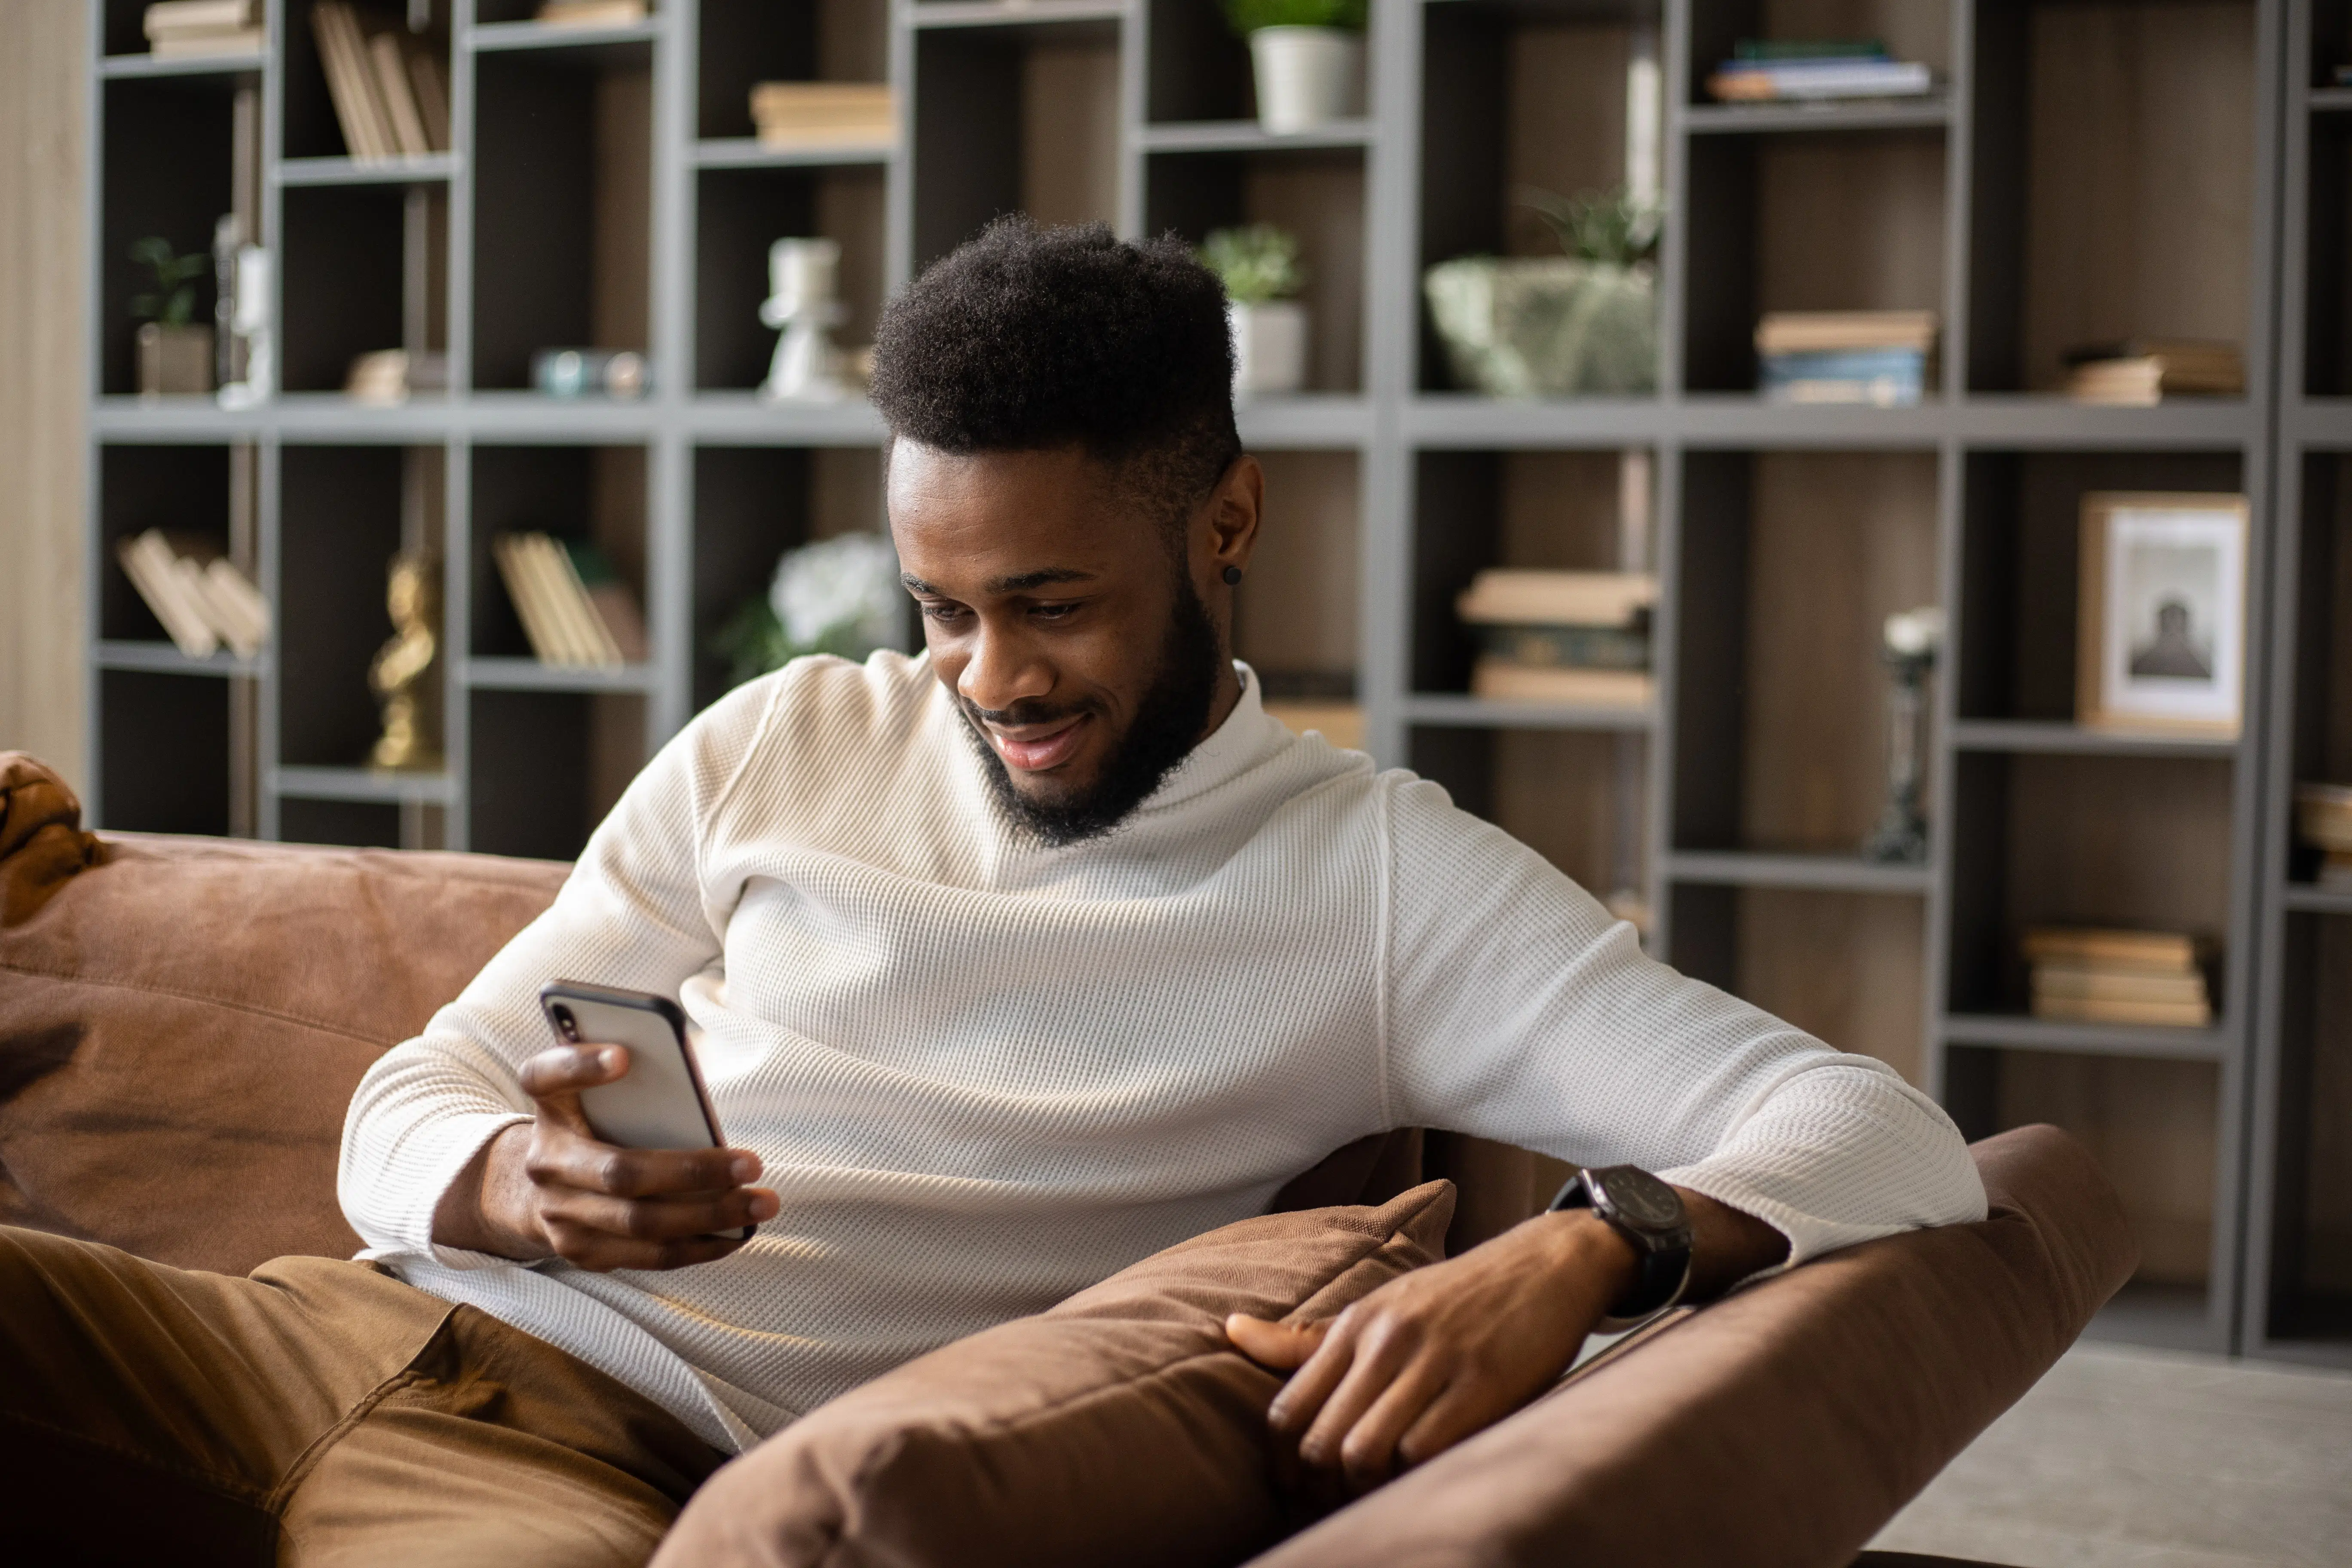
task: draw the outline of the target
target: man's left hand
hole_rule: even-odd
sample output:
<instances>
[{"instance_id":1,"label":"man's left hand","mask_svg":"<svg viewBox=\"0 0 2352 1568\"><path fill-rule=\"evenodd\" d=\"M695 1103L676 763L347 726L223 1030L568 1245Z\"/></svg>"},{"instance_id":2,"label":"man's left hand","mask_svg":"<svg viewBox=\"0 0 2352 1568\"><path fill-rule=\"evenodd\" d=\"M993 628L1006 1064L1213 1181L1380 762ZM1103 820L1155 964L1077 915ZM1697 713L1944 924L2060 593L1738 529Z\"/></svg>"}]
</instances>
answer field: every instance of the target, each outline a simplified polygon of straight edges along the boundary
<instances>
[{"instance_id":1,"label":"man's left hand","mask_svg":"<svg viewBox=\"0 0 2352 1568\"><path fill-rule=\"evenodd\" d=\"M1519 1407L1562 1373L1610 1305L1631 1290L1638 1263L1632 1245L1586 1210L1541 1215L1459 1256L1395 1279L1328 1322L1292 1327L1239 1314L1226 1320L1234 1346L1272 1370L1295 1373L1269 1408L1268 1420L1278 1438L1297 1441L1299 1458L1310 1470L1337 1476L1350 1492L1367 1491L1400 1469L1419 1464Z\"/></svg>"}]
</instances>

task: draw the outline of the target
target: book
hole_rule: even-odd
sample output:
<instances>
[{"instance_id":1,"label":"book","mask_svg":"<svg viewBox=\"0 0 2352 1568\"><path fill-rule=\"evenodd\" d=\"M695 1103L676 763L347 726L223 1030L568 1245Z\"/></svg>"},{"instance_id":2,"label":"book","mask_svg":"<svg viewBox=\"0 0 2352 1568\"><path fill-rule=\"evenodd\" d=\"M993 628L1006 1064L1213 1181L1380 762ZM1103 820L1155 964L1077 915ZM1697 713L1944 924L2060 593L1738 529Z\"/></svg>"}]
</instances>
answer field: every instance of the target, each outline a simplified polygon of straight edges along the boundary
<instances>
[{"instance_id":1,"label":"book","mask_svg":"<svg viewBox=\"0 0 2352 1568\"><path fill-rule=\"evenodd\" d=\"M206 541L152 529L118 542L117 556L128 577L181 652L192 658L207 658L226 644L240 658L252 658L267 642L270 622L268 604L251 582Z\"/></svg>"},{"instance_id":2,"label":"book","mask_svg":"<svg viewBox=\"0 0 2352 1568\"><path fill-rule=\"evenodd\" d=\"M1936 311L1910 310L1835 311L1772 311L1759 317L1753 339L1759 355L1907 350L1925 355L1934 350L1940 322Z\"/></svg>"},{"instance_id":3,"label":"book","mask_svg":"<svg viewBox=\"0 0 2352 1568\"><path fill-rule=\"evenodd\" d=\"M625 26L646 20L650 10L646 0L543 0L535 16L540 23L555 26Z\"/></svg>"},{"instance_id":4,"label":"book","mask_svg":"<svg viewBox=\"0 0 2352 1568\"><path fill-rule=\"evenodd\" d=\"M2330 850L2324 856L2315 878L2315 885L2325 889L2352 891L2352 851Z\"/></svg>"},{"instance_id":5,"label":"book","mask_svg":"<svg viewBox=\"0 0 2352 1568\"><path fill-rule=\"evenodd\" d=\"M2035 964L2031 976L2033 996L2084 1001L2107 1001L2152 1004L2207 1004L2207 983L2201 972L2174 973L2114 967L2099 964L2053 961Z\"/></svg>"},{"instance_id":6,"label":"book","mask_svg":"<svg viewBox=\"0 0 2352 1568\"><path fill-rule=\"evenodd\" d=\"M1924 64L1882 58L1832 57L1726 62L1707 78L1710 95L1725 102L1811 101L1921 96L1933 90L1933 75Z\"/></svg>"},{"instance_id":7,"label":"book","mask_svg":"<svg viewBox=\"0 0 2352 1568\"><path fill-rule=\"evenodd\" d=\"M1926 394L1928 356L1912 348L1768 353L1759 362L1759 392L1766 402L1812 405L1860 405L1883 407L1916 405Z\"/></svg>"},{"instance_id":8,"label":"book","mask_svg":"<svg viewBox=\"0 0 2352 1568\"><path fill-rule=\"evenodd\" d=\"M1888 59L1884 43L1876 38L1805 40L1740 38L1734 43L1733 59L1743 62L1775 62L1793 60L1850 59Z\"/></svg>"},{"instance_id":9,"label":"book","mask_svg":"<svg viewBox=\"0 0 2352 1568\"><path fill-rule=\"evenodd\" d=\"M1639 629L1608 626L1484 624L1476 626L1482 653L1506 662L1527 666L1613 669L1648 669L1651 662L1651 646L1646 627Z\"/></svg>"},{"instance_id":10,"label":"book","mask_svg":"<svg viewBox=\"0 0 2352 1568\"><path fill-rule=\"evenodd\" d=\"M373 161L400 156L399 144L380 96L381 90L354 7L346 0L316 0L311 10L311 25L331 99L350 156L356 161Z\"/></svg>"},{"instance_id":11,"label":"book","mask_svg":"<svg viewBox=\"0 0 2352 1568\"><path fill-rule=\"evenodd\" d=\"M2210 1026L2213 1013L2209 1003L2147 1003L2046 996L2037 992L2031 1009L2033 1016L2053 1021L2195 1027Z\"/></svg>"},{"instance_id":12,"label":"book","mask_svg":"<svg viewBox=\"0 0 2352 1568\"><path fill-rule=\"evenodd\" d=\"M2245 391L2242 355L2234 344L2177 340L2137 339L2121 343L2093 345L2072 351L2063 357L2069 367L2065 391L2077 401L2111 405L2143 405L2157 404L2168 394L2240 395Z\"/></svg>"},{"instance_id":13,"label":"book","mask_svg":"<svg viewBox=\"0 0 2352 1568\"><path fill-rule=\"evenodd\" d=\"M447 389L446 355L436 352L411 353L397 349L371 352L355 357L349 369L344 391L353 401L372 406L395 406L404 404L413 393Z\"/></svg>"},{"instance_id":14,"label":"book","mask_svg":"<svg viewBox=\"0 0 2352 1568\"><path fill-rule=\"evenodd\" d=\"M1483 657L1475 664L1470 686L1473 695L1490 700L1538 702L1614 709L1647 708L1653 697L1653 679L1646 671L1533 667Z\"/></svg>"},{"instance_id":15,"label":"book","mask_svg":"<svg viewBox=\"0 0 2352 1568\"><path fill-rule=\"evenodd\" d=\"M417 47L408 49L406 61L410 83L430 151L445 153L452 149L448 95L441 59L426 47Z\"/></svg>"},{"instance_id":16,"label":"book","mask_svg":"<svg viewBox=\"0 0 2352 1568\"><path fill-rule=\"evenodd\" d=\"M882 83L803 81L768 81L753 86L750 104L758 139L764 146L778 148L888 144L896 136L895 101L891 88Z\"/></svg>"},{"instance_id":17,"label":"book","mask_svg":"<svg viewBox=\"0 0 2352 1568\"><path fill-rule=\"evenodd\" d=\"M1657 597L1657 579L1652 574L1496 568L1481 571L1456 601L1457 614L1468 624L1535 626L1632 627L1643 623Z\"/></svg>"},{"instance_id":18,"label":"book","mask_svg":"<svg viewBox=\"0 0 2352 1568\"><path fill-rule=\"evenodd\" d=\"M1269 700L1265 700L1265 711L1298 735L1318 731L1329 744L1339 749L1364 750L1364 721L1361 707L1352 702Z\"/></svg>"},{"instance_id":19,"label":"book","mask_svg":"<svg viewBox=\"0 0 2352 1568\"><path fill-rule=\"evenodd\" d=\"M552 666L611 668L645 659L648 654L644 620L636 604L606 559L592 545L558 541L542 531L502 535L492 541L493 556L532 651L540 662Z\"/></svg>"},{"instance_id":20,"label":"book","mask_svg":"<svg viewBox=\"0 0 2352 1568\"><path fill-rule=\"evenodd\" d=\"M2185 973L2196 971L2202 946L2195 936L2181 932L2080 927L2041 927L2026 930L2021 944L2028 962L2071 963L2147 972Z\"/></svg>"},{"instance_id":21,"label":"book","mask_svg":"<svg viewBox=\"0 0 2352 1568\"><path fill-rule=\"evenodd\" d=\"M257 27L215 33L171 34L152 40L150 51L154 58L165 58L256 54L262 52L267 45L264 29Z\"/></svg>"},{"instance_id":22,"label":"book","mask_svg":"<svg viewBox=\"0 0 2352 1568\"><path fill-rule=\"evenodd\" d=\"M428 156L434 150L410 85L408 67L400 38L390 32L378 33L368 40L369 55L382 102L386 110L398 152L406 156Z\"/></svg>"},{"instance_id":23,"label":"book","mask_svg":"<svg viewBox=\"0 0 2352 1568\"><path fill-rule=\"evenodd\" d=\"M142 15L142 29L151 41L166 33L229 32L257 28L263 25L261 0L160 0L147 6Z\"/></svg>"}]
</instances>

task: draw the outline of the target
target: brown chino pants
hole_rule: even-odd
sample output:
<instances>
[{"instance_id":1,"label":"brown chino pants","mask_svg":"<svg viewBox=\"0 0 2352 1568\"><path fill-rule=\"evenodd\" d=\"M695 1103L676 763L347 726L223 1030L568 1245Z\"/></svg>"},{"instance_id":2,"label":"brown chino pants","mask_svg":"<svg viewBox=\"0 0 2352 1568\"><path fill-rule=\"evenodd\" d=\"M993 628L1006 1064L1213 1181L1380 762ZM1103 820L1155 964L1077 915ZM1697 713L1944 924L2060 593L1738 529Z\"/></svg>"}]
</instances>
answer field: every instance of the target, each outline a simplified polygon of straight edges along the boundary
<instances>
[{"instance_id":1,"label":"brown chino pants","mask_svg":"<svg viewBox=\"0 0 2352 1568\"><path fill-rule=\"evenodd\" d=\"M661 1408L567 1353L471 1308L446 1303L365 1264L299 1257L276 1259L244 1279L171 1268L108 1247L0 1226L0 1563L35 1564L430 1565L446 1568L641 1568L690 1493L724 1458Z\"/></svg>"}]
</instances>

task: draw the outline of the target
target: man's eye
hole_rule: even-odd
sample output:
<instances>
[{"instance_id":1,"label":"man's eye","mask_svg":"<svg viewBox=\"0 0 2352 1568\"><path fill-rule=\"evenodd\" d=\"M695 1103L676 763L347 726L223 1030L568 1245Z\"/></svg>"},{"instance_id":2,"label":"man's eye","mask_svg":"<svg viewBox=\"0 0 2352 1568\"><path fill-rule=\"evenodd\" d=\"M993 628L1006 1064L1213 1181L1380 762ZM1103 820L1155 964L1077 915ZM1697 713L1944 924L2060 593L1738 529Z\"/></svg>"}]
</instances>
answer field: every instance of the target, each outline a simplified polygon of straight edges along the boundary
<instances>
[{"instance_id":1,"label":"man's eye","mask_svg":"<svg viewBox=\"0 0 2352 1568\"><path fill-rule=\"evenodd\" d=\"M1051 603L1033 605L1030 612L1034 617L1049 620L1056 620L1066 617L1081 607L1077 603Z\"/></svg>"},{"instance_id":2,"label":"man's eye","mask_svg":"<svg viewBox=\"0 0 2352 1568\"><path fill-rule=\"evenodd\" d=\"M959 605L937 603L927 603L922 605L922 613L927 618L944 623L953 621L964 614L964 607Z\"/></svg>"}]
</instances>

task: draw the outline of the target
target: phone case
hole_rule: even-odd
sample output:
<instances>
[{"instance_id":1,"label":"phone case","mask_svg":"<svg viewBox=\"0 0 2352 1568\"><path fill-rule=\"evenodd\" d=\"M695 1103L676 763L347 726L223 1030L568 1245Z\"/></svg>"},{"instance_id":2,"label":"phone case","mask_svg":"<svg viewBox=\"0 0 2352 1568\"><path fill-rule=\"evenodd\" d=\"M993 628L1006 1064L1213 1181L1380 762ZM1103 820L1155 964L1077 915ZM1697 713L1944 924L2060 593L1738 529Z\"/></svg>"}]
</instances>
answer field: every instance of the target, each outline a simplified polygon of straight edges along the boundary
<instances>
[{"instance_id":1,"label":"phone case","mask_svg":"<svg viewBox=\"0 0 2352 1568\"><path fill-rule=\"evenodd\" d=\"M630 1053L630 1070L618 1081L582 1091L579 1101L597 1138L622 1147L651 1149L697 1149L724 1147L724 1140L688 1039L685 1016L674 1001L654 994L560 980L541 987L541 1005L556 1035L569 1043L624 1046ZM568 1012L572 1022L569 1033L559 1020L558 1008ZM733 1233L747 1239L749 1230Z\"/></svg>"}]
</instances>

